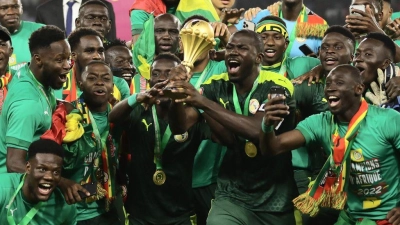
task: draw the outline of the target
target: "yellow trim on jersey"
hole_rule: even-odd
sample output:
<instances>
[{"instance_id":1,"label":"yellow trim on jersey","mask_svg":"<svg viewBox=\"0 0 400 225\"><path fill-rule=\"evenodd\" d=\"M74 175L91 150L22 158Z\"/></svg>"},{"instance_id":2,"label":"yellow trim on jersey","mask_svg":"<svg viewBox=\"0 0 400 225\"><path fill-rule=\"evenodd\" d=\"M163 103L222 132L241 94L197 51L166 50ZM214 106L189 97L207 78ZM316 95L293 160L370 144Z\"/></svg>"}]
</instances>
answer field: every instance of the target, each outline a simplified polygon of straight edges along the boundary
<instances>
[{"instance_id":1,"label":"yellow trim on jersey","mask_svg":"<svg viewBox=\"0 0 400 225\"><path fill-rule=\"evenodd\" d=\"M269 71L260 71L259 78L259 84L263 83L267 81L270 81L285 88L289 91L291 95L293 95L294 89L294 87L292 83L288 79L281 75L277 73ZM227 81L229 81L229 78L228 73L221 73L223 74L213 75L207 80L202 84L211 84L212 81L222 80Z\"/></svg>"}]
</instances>

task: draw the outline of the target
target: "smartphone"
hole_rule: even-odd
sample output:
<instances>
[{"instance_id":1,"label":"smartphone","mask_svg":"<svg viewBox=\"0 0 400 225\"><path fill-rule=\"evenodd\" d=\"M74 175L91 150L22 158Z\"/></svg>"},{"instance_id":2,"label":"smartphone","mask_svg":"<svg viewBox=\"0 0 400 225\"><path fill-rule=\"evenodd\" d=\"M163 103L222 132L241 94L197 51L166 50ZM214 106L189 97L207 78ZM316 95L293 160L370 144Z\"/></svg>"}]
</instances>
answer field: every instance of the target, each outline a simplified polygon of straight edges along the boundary
<instances>
[{"instance_id":1,"label":"smartphone","mask_svg":"<svg viewBox=\"0 0 400 225\"><path fill-rule=\"evenodd\" d=\"M256 26L255 23L254 23L250 21L245 20L243 24L243 29L247 29L250 30L255 31Z\"/></svg>"},{"instance_id":2,"label":"smartphone","mask_svg":"<svg viewBox=\"0 0 400 225\"><path fill-rule=\"evenodd\" d=\"M300 46L299 49L304 55L308 56L315 57L316 55L307 44L304 44Z\"/></svg>"},{"instance_id":3,"label":"smartphone","mask_svg":"<svg viewBox=\"0 0 400 225\"><path fill-rule=\"evenodd\" d=\"M285 96L285 89L283 87L279 86L272 86L269 93L271 98L271 99L281 96ZM278 130L284 120L283 118L277 125L276 124L275 130ZM284 101L280 102L280 104L287 104L285 103L287 102Z\"/></svg>"},{"instance_id":4,"label":"smartphone","mask_svg":"<svg viewBox=\"0 0 400 225\"><path fill-rule=\"evenodd\" d=\"M88 183L81 185L84 189L85 188L90 194L90 196L87 196L84 192L80 191L78 191L79 196L80 194L81 199L85 199L86 198L97 194L97 182L91 182L93 183Z\"/></svg>"},{"instance_id":5,"label":"smartphone","mask_svg":"<svg viewBox=\"0 0 400 225\"><path fill-rule=\"evenodd\" d=\"M283 87L279 86L272 86L269 93L271 97L271 99L272 99L279 96L285 96L285 89ZM285 101L284 101L282 102L281 103L281 104L285 104Z\"/></svg>"},{"instance_id":6,"label":"smartphone","mask_svg":"<svg viewBox=\"0 0 400 225\"><path fill-rule=\"evenodd\" d=\"M354 12L353 13L353 9L355 9L365 12L366 10L366 6L364 5L351 5L349 9L350 10L350 14L353 15L362 16L361 14Z\"/></svg>"}]
</instances>

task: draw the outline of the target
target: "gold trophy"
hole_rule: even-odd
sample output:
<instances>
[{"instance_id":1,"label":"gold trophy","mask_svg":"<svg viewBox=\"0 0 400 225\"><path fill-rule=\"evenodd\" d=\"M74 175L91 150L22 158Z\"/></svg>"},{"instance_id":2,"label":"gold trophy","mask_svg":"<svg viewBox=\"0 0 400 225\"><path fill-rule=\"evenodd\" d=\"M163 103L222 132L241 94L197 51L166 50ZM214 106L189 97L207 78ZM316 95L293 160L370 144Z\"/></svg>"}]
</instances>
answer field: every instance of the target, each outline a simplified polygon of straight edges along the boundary
<instances>
[{"instance_id":1,"label":"gold trophy","mask_svg":"<svg viewBox=\"0 0 400 225\"><path fill-rule=\"evenodd\" d=\"M216 41L214 39L214 30L211 25L207 22L202 20L197 19L193 19L187 23L180 31L180 36L182 43L184 51L184 59L181 64L185 66L189 74L194 63L198 58L202 54L209 51L216 45ZM173 88L167 85L163 90L165 96L175 99L179 99L186 97L181 94L171 92Z\"/></svg>"}]
</instances>

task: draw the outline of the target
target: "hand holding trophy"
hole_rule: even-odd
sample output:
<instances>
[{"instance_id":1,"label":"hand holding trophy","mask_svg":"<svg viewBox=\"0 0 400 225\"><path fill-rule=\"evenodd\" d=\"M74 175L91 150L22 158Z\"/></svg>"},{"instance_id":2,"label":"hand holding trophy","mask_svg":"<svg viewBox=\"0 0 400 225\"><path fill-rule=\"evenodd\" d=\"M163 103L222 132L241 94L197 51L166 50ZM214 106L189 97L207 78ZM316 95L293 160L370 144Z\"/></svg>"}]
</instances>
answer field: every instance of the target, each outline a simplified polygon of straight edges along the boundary
<instances>
[{"instance_id":1,"label":"hand holding trophy","mask_svg":"<svg viewBox=\"0 0 400 225\"><path fill-rule=\"evenodd\" d=\"M198 58L201 55L205 52L207 52L213 48L216 44L216 41L214 39L214 31L212 27L208 22L201 20L197 19L193 19L187 23L180 31L180 36L182 43L184 51L184 59L181 64L185 66L188 74L193 67L194 63ZM173 88L171 86L167 85L163 90L164 95L173 99L180 98L179 94L173 93L171 92ZM190 76L188 76L186 81L188 82L190 80Z\"/></svg>"}]
</instances>

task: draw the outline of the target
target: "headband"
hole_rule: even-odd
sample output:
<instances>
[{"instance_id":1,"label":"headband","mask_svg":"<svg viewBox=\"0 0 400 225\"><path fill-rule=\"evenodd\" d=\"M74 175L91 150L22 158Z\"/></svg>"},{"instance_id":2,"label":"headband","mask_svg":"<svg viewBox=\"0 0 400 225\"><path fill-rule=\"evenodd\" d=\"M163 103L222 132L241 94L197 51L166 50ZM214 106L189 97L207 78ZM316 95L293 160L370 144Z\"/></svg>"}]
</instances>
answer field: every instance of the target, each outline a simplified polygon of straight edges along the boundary
<instances>
[{"instance_id":1,"label":"headband","mask_svg":"<svg viewBox=\"0 0 400 225\"><path fill-rule=\"evenodd\" d=\"M257 24L256 31L259 34L266 31L274 31L282 34L285 38L286 40L288 37L288 33L286 27L281 23L277 21L273 20L265 20Z\"/></svg>"}]
</instances>

